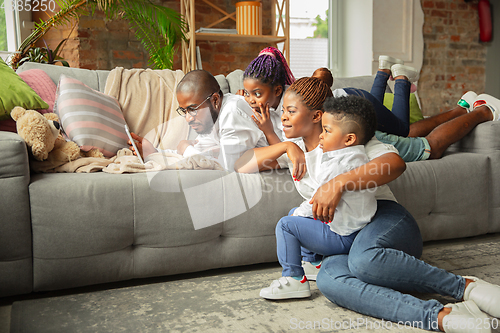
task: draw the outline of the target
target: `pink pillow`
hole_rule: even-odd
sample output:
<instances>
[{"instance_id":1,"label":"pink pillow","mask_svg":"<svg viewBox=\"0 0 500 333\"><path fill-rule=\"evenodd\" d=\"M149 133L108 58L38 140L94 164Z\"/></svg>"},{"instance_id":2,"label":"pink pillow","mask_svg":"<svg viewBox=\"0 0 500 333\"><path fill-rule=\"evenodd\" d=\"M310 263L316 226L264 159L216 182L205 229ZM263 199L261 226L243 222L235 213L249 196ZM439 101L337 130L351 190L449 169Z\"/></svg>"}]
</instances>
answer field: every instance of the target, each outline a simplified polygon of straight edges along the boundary
<instances>
[{"instance_id":1,"label":"pink pillow","mask_svg":"<svg viewBox=\"0 0 500 333\"><path fill-rule=\"evenodd\" d=\"M53 112L54 105L57 86L48 75L43 70L37 69L31 69L18 74L40 97L44 101L49 105L48 109L37 110L42 114L50 112Z\"/></svg>"},{"instance_id":2,"label":"pink pillow","mask_svg":"<svg viewBox=\"0 0 500 333\"><path fill-rule=\"evenodd\" d=\"M43 70L37 69L31 69L17 74L23 79L23 81L27 84L33 89L39 97L49 105L49 109L44 109L36 110L42 114L52 112L54 106L57 87L50 77ZM0 121L0 131L17 132L15 120L11 119L7 119Z\"/></svg>"}]
</instances>

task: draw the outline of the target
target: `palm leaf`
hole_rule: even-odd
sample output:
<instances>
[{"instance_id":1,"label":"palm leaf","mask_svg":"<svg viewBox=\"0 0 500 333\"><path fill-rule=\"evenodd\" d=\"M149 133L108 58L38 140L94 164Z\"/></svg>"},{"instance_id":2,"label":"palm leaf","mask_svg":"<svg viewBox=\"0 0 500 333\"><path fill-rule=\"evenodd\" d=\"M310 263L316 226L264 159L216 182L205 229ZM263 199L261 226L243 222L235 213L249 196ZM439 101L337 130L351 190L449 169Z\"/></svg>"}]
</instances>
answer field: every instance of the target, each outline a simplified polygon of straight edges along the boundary
<instances>
[{"instance_id":1,"label":"palm leaf","mask_svg":"<svg viewBox=\"0 0 500 333\"><path fill-rule=\"evenodd\" d=\"M173 56L176 44L180 35L182 39L186 30L186 26L180 15L174 10L156 5L149 1L131 0L126 0L121 5L123 9L123 18L128 20L132 29L135 30L135 35L148 53L150 58L149 65L154 68L158 69L173 68Z\"/></svg>"}]
</instances>

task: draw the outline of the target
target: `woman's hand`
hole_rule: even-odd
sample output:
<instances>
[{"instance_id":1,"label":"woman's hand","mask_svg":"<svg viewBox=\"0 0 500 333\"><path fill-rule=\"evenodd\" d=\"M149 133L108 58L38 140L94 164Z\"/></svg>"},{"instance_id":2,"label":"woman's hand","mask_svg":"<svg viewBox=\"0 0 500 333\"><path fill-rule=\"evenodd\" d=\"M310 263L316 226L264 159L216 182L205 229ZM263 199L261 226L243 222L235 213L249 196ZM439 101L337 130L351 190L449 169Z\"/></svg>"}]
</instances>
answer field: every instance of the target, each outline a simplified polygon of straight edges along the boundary
<instances>
[{"instance_id":1,"label":"woman's hand","mask_svg":"<svg viewBox=\"0 0 500 333\"><path fill-rule=\"evenodd\" d=\"M189 146L194 146L197 142L198 144L198 140L181 140L178 145L177 148L177 153L181 155L183 155L185 151Z\"/></svg>"},{"instance_id":2,"label":"woman's hand","mask_svg":"<svg viewBox=\"0 0 500 333\"><path fill-rule=\"evenodd\" d=\"M286 152L294 167L292 173L294 180L299 181L305 176L307 170L306 165L305 155L303 150L293 142L287 142L287 147Z\"/></svg>"},{"instance_id":3,"label":"woman's hand","mask_svg":"<svg viewBox=\"0 0 500 333\"><path fill-rule=\"evenodd\" d=\"M236 91L235 95L245 96L245 92L244 89L240 89Z\"/></svg>"},{"instance_id":4,"label":"woman's hand","mask_svg":"<svg viewBox=\"0 0 500 333\"><path fill-rule=\"evenodd\" d=\"M323 185L317 190L310 202L313 206L313 217L324 222L328 222L333 220L334 213L344 191L352 191L372 188L386 184L398 178L406 169L406 164L398 154L391 152L382 155L372 160L366 164L350 171L339 175Z\"/></svg>"},{"instance_id":5,"label":"woman's hand","mask_svg":"<svg viewBox=\"0 0 500 333\"><path fill-rule=\"evenodd\" d=\"M341 199L343 186L334 179L320 186L309 203L313 205L312 210L314 219L318 219L324 222L330 222L333 220L335 211L336 208Z\"/></svg>"}]
</instances>

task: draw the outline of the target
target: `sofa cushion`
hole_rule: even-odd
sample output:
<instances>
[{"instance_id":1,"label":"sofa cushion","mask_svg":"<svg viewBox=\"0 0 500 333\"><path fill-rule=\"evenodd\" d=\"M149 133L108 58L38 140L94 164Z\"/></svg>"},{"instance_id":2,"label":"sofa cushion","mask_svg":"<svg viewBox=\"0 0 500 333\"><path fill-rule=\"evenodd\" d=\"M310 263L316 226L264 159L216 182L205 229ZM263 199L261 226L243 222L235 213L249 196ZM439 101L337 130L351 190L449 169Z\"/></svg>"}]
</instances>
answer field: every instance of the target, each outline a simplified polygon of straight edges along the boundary
<instances>
[{"instance_id":1,"label":"sofa cushion","mask_svg":"<svg viewBox=\"0 0 500 333\"><path fill-rule=\"evenodd\" d=\"M375 76L373 75L368 75L364 76L360 76L343 78L335 78L332 86L332 90L341 88L345 88L352 87L365 90L369 92L371 90ZM385 92L391 92L391 91L388 85Z\"/></svg>"},{"instance_id":2,"label":"sofa cushion","mask_svg":"<svg viewBox=\"0 0 500 333\"><path fill-rule=\"evenodd\" d=\"M411 124L417 121L424 119L418 103L416 95L412 93L411 92L409 101L410 107L410 124ZM385 93L384 100L384 106L385 106L390 110L392 110L392 108L394 100L394 94L390 93Z\"/></svg>"},{"instance_id":3,"label":"sofa cushion","mask_svg":"<svg viewBox=\"0 0 500 333\"><path fill-rule=\"evenodd\" d=\"M229 93L230 92L228 83L225 76L221 74L217 75L216 74L215 78L217 81L223 94Z\"/></svg>"},{"instance_id":4,"label":"sofa cushion","mask_svg":"<svg viewBox=\"0 0 500 333\"><path fill-rule=\"evenodd\" d=\"M128 137L124 129L125 121L119 103L112 97L99 92L92 89L76 79L67 76L62 74L58 86L57 99L55 110L59 117L63 128L69 139L77 143L83 151L87 151L93 148L97 148L107 157L114 156L119 149L128 147Z\"/></svg>"},{"instance_id":5,"label":"sofa cushion","mask_svg":"<svg viewBox=\"0 0 500 333\"><path fill-rule=\"evenodd\" d=\"M226 77L229 87L230 93L234 94L239 90L244 88L243 85L243 77L244 71L240 69L237 69L227 75Z\"/></svg>"},{"instance_id":6,"label":"sofa cushion","mask_svg":"<svg viewBox=\"0 0 500 333\"><path fill-rule=\"evenodd\" d=\"M48 108L48 104L42 100L30 86L25 82L0 58L0 120L10 119L10 113L13 108L17 106L20 106L26 109L44 109Z\"/></svg>"},{"instance_id":7,"label":"sofa cushion","mask_svg":"<svg viewBox=\"0 0 500 333\"><path fill-rule=\"evenodd\" d=\"M45 64L29 62L25 62L18 68L16 72L19 73L32 69L40 69L46 72L56 85L59 81L60 75L63 74L73 77L77 78L85 84L91 88L99 91L104 92L107 77L110 71L108 70L92 70L77 68L72 68L68 67Z\"/></svg>"},{"instance_id":8,"label":"sofa cushion","mask_svg":"<svg viewBox=\"0 0 500 333\"><path fill-rule=\"evenodd\" d=\"M51 79L43 70L37 69L32 69L19 73L19 76L37 93L40 98L47 103L49 107L46 109L37 110L42 114L44 113L53 112L57 87L55 83Z\"/></svg>"}]
</instances>

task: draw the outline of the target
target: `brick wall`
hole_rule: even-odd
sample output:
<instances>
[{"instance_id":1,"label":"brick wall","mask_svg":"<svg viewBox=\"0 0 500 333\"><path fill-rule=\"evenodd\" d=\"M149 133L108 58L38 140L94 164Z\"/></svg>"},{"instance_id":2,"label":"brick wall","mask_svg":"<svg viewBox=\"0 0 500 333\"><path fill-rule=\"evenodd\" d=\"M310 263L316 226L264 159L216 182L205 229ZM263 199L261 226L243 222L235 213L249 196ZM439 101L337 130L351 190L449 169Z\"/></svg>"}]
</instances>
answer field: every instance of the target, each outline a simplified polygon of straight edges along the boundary
<instances>
[{"instance_id":1,"label":"brick wall","mask_svg":"<svg viewBox=\"0 0 500 333\"><path fill-rule=\"evenodd\" d=\"M485 84L486 45L479 42L479 26L477 8L477 1L467 3L463 0L421 0L425 18L423 30L424 38L424 56L423 65L418 85L418 89L424 115L432 115L452 109L462 94L470 90L476 91L478 93L484 92Z\"/></svg>"}]
</instances>

